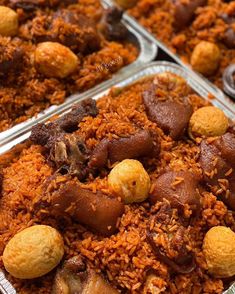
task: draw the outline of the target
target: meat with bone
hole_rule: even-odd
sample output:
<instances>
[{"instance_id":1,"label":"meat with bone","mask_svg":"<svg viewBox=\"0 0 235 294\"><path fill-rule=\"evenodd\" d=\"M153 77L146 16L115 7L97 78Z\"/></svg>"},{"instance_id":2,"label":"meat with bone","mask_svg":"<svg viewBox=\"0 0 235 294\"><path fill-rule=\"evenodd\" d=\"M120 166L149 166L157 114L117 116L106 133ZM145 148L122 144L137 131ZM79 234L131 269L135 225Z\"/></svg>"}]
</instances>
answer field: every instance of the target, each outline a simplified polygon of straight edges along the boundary
<instances>
[{"instance_id":1,"label":"meat with bone","mask_svg":"<svg viewBox=\"0 0 235 294\"><path fill-rule=\"evenodd\" d=\"M179 172L172 171L168 171L157 178L153 184L153 188L150 196L150 200L152 204L154 204L165 199L169 202L172 208L178 208L180 213L184 210L185 205L188 205L194 212L198 212L200 208L200 196L198 190L199 182L199 178L188 171L177 171Z\"/></svg>"},{"instance_id":2,"label":"meat with bone","mask_svg":"<svg viewBox=\"0 0 235 294\"><path fill-rule=\"evenodd\" d=\"M103 235L112 235L116 230L116 226L118 219L124 212L124 204L115 197L109 196L100 191L93 192L80 186L78 181L57 175L57 176L47 180L45 184L45 193L41 198L36 201L35 207L43 207L49 210L50 214L56 217L62 217L70 216L76 221Z\"/></svg>"},{"instance_id":3,"label":"meat with bone","mask_svg":"<svg viewBox=\"0 0 235 294\"><path fill-rule=\"evenodd\" d=\"M202 140L200 147L200 155L199 162L201 166L203 173L204 179L206 183L218 197L220 197L231 209L235 210L235 133L227 132L226 134L213 140ZM233 131L232 127L230 131Z\"/></svg>"},{"instance_id":4,"label":"meat with bone","mask_svg":"<svg viewBox=\"0 0 235 294\"><path fill-rule=\"evenodd\" d=\"M141 130L136 133L130 136L112 140L104 139L96 146L91 155L89 162L89 167L94 168L100 168L106 166L108 159L112 163L126 159L130 159L147 156L151 155L157 157L160 151L160 145L158 139L153 137L149 131L145 130Z\"/></svg>"},{"instance_id":5,"label":"meat with bone","mask_svg":"<svg viewBox=\"0 0 235 294\"><path fill-rule=\"evenodd\" d=\"M94 270L87 266L85 260L80 257L82 256L75 256L64 262L61 268L57 272L54 283L53 288L52 294L102 294L118 294L118 291L111 286L103 277L101 274L97 274Z\"/></svg>"}]
</instances>

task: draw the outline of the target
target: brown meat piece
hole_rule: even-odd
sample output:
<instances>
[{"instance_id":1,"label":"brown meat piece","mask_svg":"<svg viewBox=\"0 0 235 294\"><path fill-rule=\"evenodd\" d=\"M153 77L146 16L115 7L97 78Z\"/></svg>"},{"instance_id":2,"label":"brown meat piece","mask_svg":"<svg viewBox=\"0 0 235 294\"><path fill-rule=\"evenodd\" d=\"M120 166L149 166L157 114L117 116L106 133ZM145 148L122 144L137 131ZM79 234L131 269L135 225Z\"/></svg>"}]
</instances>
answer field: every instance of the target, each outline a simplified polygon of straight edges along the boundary
<instances>
[{"instance_id":1,"label":"brown meat piece","mask_svg":"<svg viewBox=\"0 0 235 294\"><path fill-rule=\"evenodd\" d=\"M154 241L153 235L149 232L147 234L147 240L151 246L157 258L166 264L175 272L181 274L187 274L193 271L196 267L196 266L193 253L187 251L186 246L183 242L183 240L182 235L178 234L183 234L177 231L178 237L182 238L182 240L177 240L181 242L179 242L180 249L179 253L180 257L179 257L175 260L170 259L157 245Z\"/></svg>"},{"instance_id":2,"label":"brown meat piece","mask_svg":"<svg viewBox=\"0 0 235 294\"><path fill-rule=\"evenodd\" d=\"M20 46L19 48L16 42L10 42L10 40L6 38L4 38L1 43L0 46L0 75L4 75L4 76L9 73L14 71L21 70L20 69L22 65L24 55L24 51Z\"/></svg>"},{"instance_id":3,"label":"brown meat piece","mask_svg":"<svg viewBox=\"0 0 235 294\"><path fill-rule=\"evenodd\" d=\"M101 275L96 273L93 269L86 265L85 260L80 256L74 256L74 257L64 262L61 269L57 271L54 283L53 288L52 294L76 294L80 293L93 294L116 294L119 292L109 285L109 284Z\"/></svg>"},{"instance_id":4,"label":"brown meat piece","mask_svg":"<svg viewBox=\"0 0 235 294\"><path fill-rule=\"evenodd\" d=\"M57 169L57 171L75 176L81 180L85 178L89 173L91 169L88 169L86 164L89 157L89 152L86 147L83 141L78 136L71 134L63 134L54 138L54 142L51 146L50 151L48 158L51 162L53 162Z\"/></svg>"},{"instance_id":5,"label":"brown meat piece","mask_svg":"<svg viewBox=\"0 0 235 294\"><path fill-rule=\"evenodd\" d=\"M69 181L63 182L55 191L54 187L56 179L48 183L45 194L42 199L38 202L37 206L48 207L50 214L59 217L64 217L69 216L80 223L103 235L112 235L116 230L117 219L124 213L124 204L120 202L117 198L112 198L99 191L95 193L89 190L83 188L75 181ZM54 191L51 192L52 188Z\"/></svg>"},{"instance_id":6,"label":"brown meat piece","mask_svg":"<svg viewBox=\"0 0 235 294\"><path fill-rule=\"evenodd\" d=\"M58 42L68 47L72 50L80 53L87 54L96 51L100 49L101 41L96 29L95 24L86 16L77 14L75 11L71 10L62 9L50 16L39 16L33 19L32 24L31 32L33 40L37 42L43 42L47 41Z\"/></svg>"},{"instance_id":7,"label":"brown meat piece","mask_svg":"<svg viewBox=\"0 0 235 294\"><path fill-rule=\"evenodd\" d=\"M166 134L170 136L174 139L178 139L183 136L188 125L191 116L193 112L192 107L187 97L183 97L180 99L171 99L170 97L166 97L166 99L162 99L162 97L157 97L156 92L158 85L152 85L148 90L143 93L143 99L147 114L149 119L154 122L158 124L158 125Z\"/></svg>"},{"instance_id":8,"label":"brown meat piece","mask_svg":"<svg viewBox=\"0 0 235 294\"><path fill-rule=\"evenodd\" d=\"M57 170L64 174L67 173L71 175L76 176L81 180L85 178L92 170L86 166L90 153L82 139L75 134L67 133L77 130L80 122L87 116L96 116L98 112L95 101L91 99L87 99L74 106L71 111L55 121L48 124L41 123L33 127L30 139L33 143L45 146L49 162L55 166Z\"/></svg>"},{"instance_id":9,"label":"brown meat piece","mask_svg":"<svg viewBox=\"0 0 235 294\"><path fill-rule=\"evenodd\" d=\"M190 245L191 241L189 232L187 227L182 226L180 220L177 216L170 204L170 203L165 200L161 204L159 210L154 212L152 219L150 219L150 223L152 228L147 230L147 240L151 246L158 259L165 263L175 272L184 274L189 273L195 269L196 265L194 260L194 256L192 252L188 250L187 245ZM161 238L167 239L166 247L160 242L161 246L156 240L161 240ZM163 223L165 224L161 228L161 232L159 232L159 225ZM153 206L151 210L156 210Z\"/></svg>"},{"instance_id":10,"label":"brown meat piece","mask_svg":"<svg viewBox=\"0 0 235 294\"><path fill-rule=\"evenodd\" d=\"M180 0L173 0L173 1L175 4L174 23L175 26L177 30L183 29L185 27L190 23L194 16L194 14L196 10L198 7L206 5L207 1L208 0L189 0L188 3L186 3Z\"/></svg>"},{"instance_id":11,"label":"brown meat piece","mask_svg":"<svg viewBox=\"0 0 235 294\"><path fill-rule=\"evenodd\" d=\"M235 32L233 28L231 27L229 28L228 28L224 35L224 43L228 48L233 49L235 48Z\"/></svg>"},{"instance_id":12,"label":"brown meat piece","mask_svg":"<svg viewBox=\"0 0 235 294\"><path fill-rule=\"evenodd\" d=\"M231 209L235 210L235 134L229 132L211 142L207 140L202 140L200 148L201 149L199 161L202 169L205 182L211 187L212 191L222 199Z\"/></svg>"},{"instance_id":13,"label":"brown meat piece","mask_svg":"<svg viewBox=\"0 0 235 294\"><path fill-rule=\"evenodd\" d=\"M70 112L64 115L55 121L46 125L47 124L38 124L32 128L30 139L34 144L38 144L43 146L47 145L48 148L50 148L50 141L54 141L54 137L55 137L64 132L72 132L78 129L79 124L86 116L90 116L94 117L98 115L98 110L96 106L96 101L92 99L86 99L77 104L73 106Z\"/></svg>"},{"instance_id":14,"label":"brown meat piece","mask_svg":"<svg viewBox=\"0 0 235 294\"><path fill-rule=\"evenodd\" d=\"M106 165L108 160L113 164L118 161L121 161L125 159L130 159L147 156L153 156L157 157L160 151L160 147L159 143L157 139L154 140L149 131L145 130L141 130L135 134L125 138L113 139L114 140L103 139L95 148L92 153L89 163L89 167L96 168L101 168Z\"/></svg>"},{"instance_id":15,"label":"brown meat piece","mask_svg":"<svg viewBox=\"0 0 235 294\"><path fill-rule=\"evenodd\" d=\"M183 210L185 205L189 205L194 212L198 212L200 208L200 196L198 191L199 179L194 175L187 171L181 171L177 172L173 171L170 171L163 174L156 179L153 183L154 187L151 192L150 197L150 203L154 204L159 201L163 201L165 198L169 202L172 208L177 208L181 213Z\"/></svg>"},{"instance_id":16,"label":"brown meat piece","mask_svg":"<svg viewBox=\"0 0 235 294\"><path fill-rule=\"evenodd\" d=\"M61 2L60 0L9 0L9 6L15 9L19 8L24 10L28 12L30 12L40 8L47 7L45 6L53 7L57 6L62 3ZM64 5L74 4L78 1L76 0L63 0Z\"/></svg>"},{"instance_id":17,"label":"brown meat piece","mask_svg":"<svg viewBox=\"0 0 235 294\"><path fill-rule=\"evenodd\" d=\"M122 24L121 19L122 21L123 12L120 8L116 7L111 7L106 10L103 18L100 25L100 29L101 31L107 39L108 40L112 41L113 40L122 40L126 38L128 34L128 31L126 27Z\"/></svg>"},{"instance_id":18,"label":"brown meat piece","mask_svg":"<svg viewBox=\"0 0 235 294\"><path fill-rule=\"evenodd\" d=\"M84 100L72 107L71 111L63 116L57 120L57 124L60 128L66 132L72 132L78 129L79 124L84 118L88 116L95 117L98 115L98 109L96 105L96 101L90 98Z\"/></svg>"}]
</instances>

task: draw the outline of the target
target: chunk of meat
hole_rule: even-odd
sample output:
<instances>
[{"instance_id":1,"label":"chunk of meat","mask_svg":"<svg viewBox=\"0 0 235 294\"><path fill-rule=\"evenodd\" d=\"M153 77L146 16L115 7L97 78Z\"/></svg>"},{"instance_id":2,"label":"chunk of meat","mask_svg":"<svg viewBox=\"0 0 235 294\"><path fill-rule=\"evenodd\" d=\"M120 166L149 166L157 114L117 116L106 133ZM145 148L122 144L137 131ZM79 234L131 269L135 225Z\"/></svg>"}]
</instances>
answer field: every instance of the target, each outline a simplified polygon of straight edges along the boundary
<instances>
[{"instance_id":1,"label":"chunk of meat","mask_svg":"<svg viewBox=\"0 0 235 294\"><path fill-rule=\"evenodd\" d=\"M56 165L57 171L78 177L81 180L85 178L90 171L87 167L86 163L89 157L89 149L88 151L85 144L80 138L80 137L73 134L63 134L61 135L55 138L55 139L50 149L48 159Z\"/></svg>"},{"instance_id":2,"label":"chunk of meat","mask_svg":"<svg viewBox=\"0 0 235 294\"><path fill-rule=\"evenodd\" d=\"M98 115L98 110L96 106L96 101L92 99L86 99L79 103L74 106L73 107L70 112L64 115L55 121L46 125L47 124L38 124L32 128L30 139L34 144L38 144L44 146L48 143L49 146L51 139L61 133L66 132L72 133L74 131L78 129L79 124L86 116L90 116L94 117ZM51 147L47 146L49 148Z\"/></svg>"},{"instance_id":3,"label":"chunk of meat","mask_svg":"<svg viewBox=\"0 0 235 294\"><path fill-rule=\"evenodd\" d=\"M196 268L196 264L194 258L194 256L192 252L188 252L184 243L182 243L183 241L183 237L182 233L184 233L185 232L180 229L179 229L176 234L177 234L177 238L179 238L178 242L179 241L178 245L180 245L180 257L178 257L178 260L173 260L168 257L155 242L154 240L154 236L149 232L147 232L147 240L152 248L157 258L166 264L175 272L181 274L187 274L191 272Z\"/></svg>"},{"instance_id":4,"label":"chunk of meat","mask_svg":"<svg viewBox=\"0 0 235 294\"><path fill-rule=\"evenodd\" d=\"M122 40L126 38L128 34L128 31L126 27L122 24L121 19L122 21L123 12L121 9L115 6L115 7L108 8L105 12L103 19L101 20L100 27L101 32L102 32L107 39L111 41L114 40Z\"/></svg>"},{"instance_id":5,"label":"chunk of meat","mask_svg":"<svg viewBox=\"0 0 235 294\"><path fill-rule=\"evenodd\" d=\"M28 12L34 11L34 10L48 6L51 7L55 7L62 3L61 2L60 0L9 0L9 6L15 9L19 8L24 10ZM65 0L63 1L64 5L74 4L78 1L76 0Z\"/></svg>"},{"instance_id":6,"label":"chunk of meat","mask_svg":"<svg viewBox=\"0 0 235 294\"><path fill-rule=\"evenodd\" d=\"M174 23L176 29L179 30L185 28L192 20L194 16L195 12L198 7L206 5L207 1L208 0L189 0L188 2L179 0L173 0L173 1L175 4Z\"/></svg>"},{"instance_id":7,"label":"chunk of meat","mask_svg":"<svg viewBox=\"0 0 235 294\"><path fill-rule=\"evenodd\" d=\"M116 294L119 292L111 286L101 275L96 273L93 269L86 265L85 260L80 256L76 256L66 261L65 261L61 268L57 272L53 286L52 294L75 294L79 293L84 294Z\"/></svg>"},{"instance_id":8,"label":"chunk of meat","mask_svg":"<svg viewBox=\"0 0 235 294\"><path fill-rule=\"evenodd\" d=\"M114 140L103 139L95 148L92 153L91 157L89 161L89 167L96 168L101 168L105 166L109 159L112 165L114 162L121 161L125 159L131 159L146 156L158 156L160 151L160 145L157 138L154 140L149 131L145 130L141 130L135 134L125 138L113 139Z\"/></svg>"},{"instance_id":9,"label":"chunk of meat","mask_svg":"<svg viewBox=\"0 0 235 294\"><path fill-rule=\"evenodd\" d=\"M192 242L190 232L187 226L183 226L179 217L178 213L176 213L176 209L172 208L170 202L166 200L164 200L157 209L153 206L151 209L152 213L152 216L149 222L149 229L147 229L147 240L152 248L158 259L163 262L167 264L174 272L179 273L189 273L194 270L196 266L193 252L189 249ZM164 224L159 232L159 227L162 223ZM162 242L161 240L167 240L166 242Z\"/></svg>"},{"instance_id":10,"label":"chunk of meat","mask_svg":"<svg viewBox=\"0 0 235 294\"><path fill-rule=\"evenodd\" d=\"M70 112L60 117L56 122L59 127L66 132L72 132L78 129L79 124L84 118L88 116L95 117L98 115L98 109L96 105L96 101L90 98L82 101L74 106L73 107Z\"/></svg>"},{"instance_id":11,"label":"chunk of meat","mask_svg":"<svg viewBox=\"0 0 235 294\"><path fill-rule=\"evenodd\" d=\"M96 116L98 112L95 101L91 99L87 99L74 106L70 112L53 122L48 124L40 123L33 127L30 139L33 143L45 146L48 159L62 174L67 173L71 175L76 176L81 180L85 178L91 171L91 169L87 167L87 163L90 153L82 139L77 135L70 133L78 129L78 124L87 116Z\"/></svg>"},{"instance_id":12,"label":"chunk of meat","mask_svg":"<svg viewBox=\"0 0 235 294\"><path fill-rule=\"evenodd\" d=\"M46 188L45 193L42 198L37 201L37 206L48 207L50 214L59 217L69 216L81 224L86 225L93 230L104 235L112 235L116 230L117 219L124 213L124 204L119 201L116 197L110 197L99 191L95 193L87 189L83 188L75 181L69 181L64 182L56 189L52 193L51 190L55 184L56 179L46 183Z\"/></svg>"},{"instance_id":13,"label":"chunk of meat","mask_svg":"<svg viewBox=\"0 0 235 294\"><path fill-rule=\"evenodd\" d=\"M24 50L20 47L16 46L18 45L13 42L11 43L6 40L5 38L6 42L2 42L2 44L0 44L0 75L5 75L11 72L19 70L22 65L24 54Z\"/></svg>"},{"instance_id":14,"label":"chunk of meat","mask_svg":"<svg viewBox=\"0 0 235 294\"><path fill-rule=\"evenodd\" d=\"M199 162L202 169L205 182L211 187L212 191L224 201L231 209L235 210L235 133L228 132L220 137L212 141L204 140L201 142L200 149L200 155Z\"/></svg>"},{"instance_id":15,"label":"chunk of meat","mask_svg":"<svg viewBox=\"0 0 235 294\"><path fill-rule=\"evenodd\" d=\"M228 48L233 49L235 48L235 32L233 28L231 27L229 27L226 31L224 35L224 43Z\"/></svg>"},{"instance_id":16,"label":"chunk of meat","mask_svg":"<svg viewBox=\"0 0 235 294\"><path fill-rule=\"evenodd\" d=\"M183 211L185 205L189 205L192 210L196 213L200 208L200 196L198 190L199 182L199 178L191 173L187 171L180 171L176 172L174 171L170 171L163 174L156 179L153 183L153 188L150 194L150 203L154 204L159 201L163 201L164 199L168 200L172 208L176 208L180 211Z\"/></svg>"},{"instance_id":17,"label":"chunk of meat","mask_svg":"<svg viewBox=\"0 0 235 294\"><path fill-rule=\"evenodd\" d=\"M166 97L166 99L161 99L164 97L159 97L155 94L159 86L153 84L150 88L143 93L143 100L148 117L152 121L158 124L158 125L166 134L170 136L174 139L178 139L183 136L188 125L191 116L193 112L192 106L189 102L188 97L183 97L180 99L171 99L170 97Z\"/></svg>"},{"instance_id":18,"label":"chunk of meat","mask_svg":"<svg viewBox=\"0 0 235 294\"><path fill-rule=\"evenodd\" d=\"M68 47L75 52L79 53L86 54L99 50L101 45L101 40L96 28L95 24L89 18L84 15L81 15L72 10L62 9L56 12L51 16L44 16L44 15L35 17L32 22L32 27L30 31L33 39L37 42L44 42L49 41L54 42L58 42Z\"/></svg>"}]
</instances>

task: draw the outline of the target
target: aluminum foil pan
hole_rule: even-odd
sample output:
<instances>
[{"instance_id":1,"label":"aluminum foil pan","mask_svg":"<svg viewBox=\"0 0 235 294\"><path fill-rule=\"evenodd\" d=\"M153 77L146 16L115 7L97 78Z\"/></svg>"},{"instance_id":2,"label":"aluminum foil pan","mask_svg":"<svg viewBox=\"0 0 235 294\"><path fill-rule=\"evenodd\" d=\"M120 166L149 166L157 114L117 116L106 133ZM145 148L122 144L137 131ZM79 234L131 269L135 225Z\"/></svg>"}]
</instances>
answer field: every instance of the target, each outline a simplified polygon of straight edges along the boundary
<instances>
[{"instance_id":1,"label":"aluminum foil pan","mask_svg":"<svg viewBox=\"0 0 235 294\"><path fill-rule=\"evenodd\" d=\"M196 75L202 79L206 83L212 87L217 87L202 75L193 71L190 66L182 61L179 56L175 54L162 42L156 38L144 27L140 24L132 17L126 13L125 13L123 17L126 23L133 25L138 33L139 33L143 36L150 41L154 43L167 54L170 58L171 59L182 66L186 68L190 71L192 75ZM235 96L233 91L233 95L231 95L231 91L227 91L228 86L227 85L226 80L224 84L224 89L226 93L227 94L231 97L235 99ZM110 7L112 5L117 5L114 0L104 0L109 3Z\"/></svg>"},{"instance_id":2,"label":"aluminum foil pan","mask_svg":"<svg viewBox=\"0 0 235 294\"><path fill-rule=\"evenodd\" d=\"M135 23L130 23L123 19L123 23L129 31L129 35L128 37L129 41L133 43L139 50L139 55L135 62L129 65L124 67L112 76L110 80L105 81L98 85L92 88L94 91L98 92L102 89L114 85L121 79L125 77L133 70L138 67L142 64L147 63L155 59L158 51L157 45L147 38L140 33L138 31L135 27ZM67 101L74 103L77 98L77 94L67 97L66 102L58 106L54 105L43 111L36 116L22 123L18 124L11 128L3 132L0 132L0 146L5 143L5 139L6 140L12 139L19 134L26 128L30 129L33 125L37 123L46 117L50 116L56 109L61 109ZM101 0L103 7L106 8L112 6L112 3L106 0Z\"/></svg>"},{"instance_id":3,"label":"aluminum foil pan","mask_svg":"<svg viewBox=\"0 0 235 294\"><path fill-rule=\"evenodd\" d=\"M189 71L185 68L180 67L180 66L173 63L167 62L160 62L153 62L149 64L143 65L129 73L126 78L124 78L116 83L115 86L121 88L128 86L141 79L146 77L165 72L170 72L176 74L181 77L185 79L190 87L198 94L211 102L211 103L220 108L225 112L228 117L233 118L235 117L235 109L233 104L230 100L226 100L224 94L218 89L209 85L202 80L197 78ZM4 159L9 160L11 153L13 157L15 152L19 152L21 148L24 148L24 144L19 144L24 142L30 135L30 130L26 129L25 133L21 136L19 136L12 141L10 141L6 144L0 147L0 165L3 164L4 166ZM91 90L75 97L77 102L85 99L91 97L97 100L109 92L111 87L108 86L100 91L95 93L95 91ZM5 294L12 294L16 293L10 284L2 274L0 276L0 291ZM58 115L60 116L70 111L72 103L68 102L66 103L63 108L59 108L54 111L51 115ZM224 294L230 294L235 293L235 286L231 286ZM208 96L209 94L214 96L213 100L209 99ZM41 121L44 121L50 117L49 115ZM3 288L5 284L7 287ZM3 289L2 291L1 286Z\"/></svg>"}]
</instances>

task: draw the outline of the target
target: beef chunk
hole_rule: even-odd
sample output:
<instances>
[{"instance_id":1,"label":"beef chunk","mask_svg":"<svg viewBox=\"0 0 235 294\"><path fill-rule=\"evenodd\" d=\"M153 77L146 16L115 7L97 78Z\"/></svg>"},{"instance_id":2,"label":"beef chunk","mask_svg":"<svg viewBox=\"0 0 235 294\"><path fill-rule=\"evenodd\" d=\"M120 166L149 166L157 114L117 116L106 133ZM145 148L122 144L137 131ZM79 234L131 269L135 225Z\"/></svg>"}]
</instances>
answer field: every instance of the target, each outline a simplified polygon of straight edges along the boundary
<instances>
[{"instance_id":1,"label":"beef chunk","mask_svg":"<svg viewBox=\"0 0 235 294\"><path fill-rule=\"evenodd\" d=\"M228 132L220 137L212 141L204 140L201 143L200 149L201 149L199 161L203 172L204 179L207 184L212 190L215 194L219 196L231 209L235 210L235 133Z\"/></svg>"},{"instance_id":2,"label":"beef chunk","mask_svg":"<svg viewBox=\"0 0 235 294\"><path fill-rule=\"evenodd\" d=\"M33 143L38 144L43 146L47 145L50 149L50 143L51 139L65 132L72 132L78 129L79 124L86 116L90 116L95 117L98 113L98 109L97 109L95 100L90 99L86 99L79 103L74 106L73 107L70 112L64 115L60 118L53 122L46 125L44 124L38 124L32 128L32 132L30 138Z\"/></svg>"},{"instance_id":3,"label":"beef chunk","mask_svg":"<svg viewBox=\"0 0 235 294\"><path fill-rule=\"evenodd\" d=\"M153 188L150 195L150 200L152 204L154 204L159 201L163 201L164 199L168 200L172 208L178 208L179 212L183 212L185 205L189 205L192 210L196 213L200 208L200 196L198 191L199 179L194 175L187 171L181 171L177 172L173 171L170 171L163 174L153 182Z\"/></svg>"},{"instance_id":4,"label":"beef chunk","mask_svg":"<svg viewBox=\"0 0 235 294\"><path fill-rule=\"evenodd\" d=\"M75 134L69 133L78 129L78 124L87 116L96 116L98 112L95 101L91 99L87 99L74 106L71 111L54 122L47 124L41 123L33 127L30 139L33 143L41 145L45 147L48 156L48 160L58 169L56 170L65 173L69 173L70 175L77 176L80 180L84 179L91 170L87 167L87 163L89 156L89 151L81 138Z\"/></svg>"},{"instance_id":5,"label":"beef chunk","mask_svg":"<svg viewBox=\"0 0 235 294\"><path fill-rule=\"evenodd\" d=\"M208 0L189 0L188 3L182 3L181 0L173 0L173 1L175 4L174 22L176 29L178 29L179 30L184 28L188 25L189 25L193 18L195 12L198 7L206 5L207 1Z\"/></svg>"},{"instance_id":6,"label":"beef chunk","mask_svg":"<svg viewBox=\"0 0 235 294\"><path fill-rule=\"evenodd\" d=\"M69 113L63 116L57 120L57 124L58 124L60 128L66 132L72 132L78 129L78 124L87 116L96 117L98 114L98 110L96 106L96 101L92 99L87 99L75 105Z\"/></svg>"},{"instance_id":7,"label":"beef chunk","mask_svg":"<svg viewBox=\"0 0 235 294\"><path fill-rule=\"evenodd\" d=\"M64 262L61 268L57 272L54 283L53 288L52 294L66 294L70 293L73 294L77 293L96 294L100 293L105 294L118 294L117 290L111 287L107 281L101 276L103 275L98 274L86 264L85 260L80 256L75 256Z\"/></svg>"},{"instance_id":8,"label":"beef chunk","mask_svg":"<svg viewBox=\"0 0 235 294\"><path fill-rule=\"evenodd\" d=\"M188 97L184 97L177 99L171 98L170 96L162 97L157 96L156 92L160 85L153 84L148 90L143 93L143 99L147 114L149 119L154 122L158 124L158 125L166 134L170 136L174 139L178 139L182 137L188 125L188 123L193 112L191 104L189 102Z\"/></svg>"},{"instance_id":9,"label":"beef chunk","mask_svg":"<svg viewBox=\"0 0 235 294\"><path fill-rule=\"evenodd\" d=\"M65 181L61 181L61 175L59 180L62 183L55 189L57 178L53 179L46 183L45 193L42 198L38 200L36 206L39 207L46 207L50 211L50 215L54 215L56 217L64 217L69 216L81 224L86 225L93 230L104 235L112 235L116 230L116 225L118 218L124 213L124 205L116 197L114 198L104 194L100 191L94 192L81 187L77 181L70 180L65 177Z\"/></svg>"},{"instance_id":10,"label":"beef chunk","mask_svg":"<svg viewBox=\"0 0 235 294\"><path fill-rule=\"evenodd\" d=\"M235 48L235 32L233 28L231 27L229 28L228 28L224 35L224 43L228 48L233 49Z\"/></svg>"},{"instance_id":11,"label":"beef chunk","mask_svg":"<svg viewBox=\"0 0 235 294\"><path fill-rule=\"evenodd\" d=\"M100 25L100 29L101 31L107 39L111 41L114 40L123 40L127 37L128 33L128 31L126 27L121 23L123 12L120 8L116 7L112 7L107 9L103 18Z\"/></svg>"},{"instance_id":12,"label":"beef chunk","mask_svg":"<svg viewBox=\"0 0 235 294\"><path fill-rule=\"evenodd\" d=\"M110 140L104 139L96 146L92 153L91 157L89 161L89 167L96 168L101 168L105 166L108 160L113 164L114 162L121 161L125 159L129 159L147 156L158 156L160 150L160 146L158 140L153 138L149 131L145 130L141 130L135 134L128 137Z\"/></svg>"},{"instance_id":13,"label":"beef chunk","mask_svg":"<svg viewBox=\"0 0 235 294\"><path fill-rule=\"evenodd\" d=\"M150 220L151 230L147 228L147 240L152 248L153 251L159 260L160 260L169 266L173 272L184 274L192 272L196 266L194 259L194 254L187 248L191 243L191 238L189 230L187 227L182 226L177 215L172 207L168 201L164 200L161 204L157 211L153 211L156 208L152 208L153 214ZM168 241L165 244L159 241L163 239ZM161 226L161 232L159 232L159 227L163 222L165 226Z\"/></svg>"},{"instance_id":14,"label":"beef chunk","mask_svg":"<svg viewBox=\"0 0 235 294\"><path fill-rule=\"evenodd\" d=\"M5 75L9 73L10 72L16 71L20 69L22 65L24 55L24 51L21 47L17 47L17 46L18 45L13 42L11 43L6 41L4 45L3 41L1 45L0 43L0 75Z\"/></svg>"},{"instance_id":15,"label":"beef chunk","mask_svg":"<svg viewBox=\"0 0 235 294\"><path fill-rule=\"evenodd\" d=\"M68 47L75 52L85 54L87 54L100 49L101 40L95 25L89 18L84 15L78 15L75 11L66 9L62 9L48 17L46 16L41 16L35 17L32 23L31 34L33 39L37 42L43 42L47 41L58 42Z\"/></svg>"},{"instance_id":16,"label":"beef chunk","mask_svg":"<svg viewBox=\"0 0 235 294\"><path fill-rule=\"evenodd\" d=\"M86 163L89 157L89 152L86 147L84 143L78 136L71 134L62 134L59 136L54 138L53 144L51 141L51 145L50 152L48 158L50 161L54 163L56 167L60 172L67 173L71 175L76 176L80 179L86 178L84 177L91 171L86 167Z\"/></svg>"},{"instance_id":17,"label":"beef chunk","mask_svg":"<svg viewBox=\"0 0 235 294\"><path fill-rule=\"evenodd\" d=\"M35 9L43 8L48 6L51 7L55 7L61 4L62 1L58 0L9 0L9 6L15 9L19 8L24 10L27 12L31 12L37 10ZM64 0L63 3L65 5L74 4L78 1L76 0Z\"/></svg>"}]
</instances>

